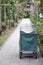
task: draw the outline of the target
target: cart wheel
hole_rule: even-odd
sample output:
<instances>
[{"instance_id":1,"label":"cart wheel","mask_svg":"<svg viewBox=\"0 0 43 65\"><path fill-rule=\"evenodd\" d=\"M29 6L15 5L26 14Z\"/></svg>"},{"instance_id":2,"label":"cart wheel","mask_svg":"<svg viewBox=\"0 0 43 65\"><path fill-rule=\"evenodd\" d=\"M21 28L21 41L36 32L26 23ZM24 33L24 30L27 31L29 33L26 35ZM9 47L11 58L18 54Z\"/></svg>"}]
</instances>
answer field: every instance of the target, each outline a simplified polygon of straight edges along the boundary
<instances>
[{"instance_id":1,"label":"cart wheel","mask_svg":"<svg viewBox=\"0 0 43 65\"><path fill-rule=\"evenodd\" d=\"M37 55L36 54L35 59L37 59Z\"/></svg>"},{"instance_id":2,"label":"cart wheel","mask_svg":"<svg viewBox=\"0 0 43 65\"><path fill-rule=\"evenodd\" d=\"M20 59L22 59L22 52L20 52Z\"/></svg>"},{"instance_id":3,"label":"cart wheel","mask_svg":"<svg viewBox=\"0 0 43 65\"><path fill-rule=\"evenodd\" d=\"M37 59L37 54L34 54L34 58Z\"/></svg>"},{"instance_id":4,"label":"cart wheel","mask_svg":"<svg viewBox=\"0 0 43 65\"><path fill-rule=\"evenodd\" d=\"M36 60L37 58L37 52L33 52L33 56Z\"/></svg>"}]
</instances>

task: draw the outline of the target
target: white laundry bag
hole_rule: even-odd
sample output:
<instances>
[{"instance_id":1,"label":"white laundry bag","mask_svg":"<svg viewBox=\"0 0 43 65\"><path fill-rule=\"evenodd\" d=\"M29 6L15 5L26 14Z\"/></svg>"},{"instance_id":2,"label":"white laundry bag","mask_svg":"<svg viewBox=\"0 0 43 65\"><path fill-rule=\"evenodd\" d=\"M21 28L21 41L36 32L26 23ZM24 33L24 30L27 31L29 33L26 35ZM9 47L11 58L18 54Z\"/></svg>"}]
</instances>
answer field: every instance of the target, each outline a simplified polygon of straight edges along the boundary
<instances>
[{"instance_id":1,"label":"white laundry bag","mask_svg":"<svg viewBox=\"0 0 43 65\"><path fill-rule=\"evenodd\" d=\"M23 19L22 20L20 26L21 31L26 32L24 33L29 33L33 32L34 29L32 27L32 23L30 19L26 18L25 18Z\"/></svg>"}]
</instances>

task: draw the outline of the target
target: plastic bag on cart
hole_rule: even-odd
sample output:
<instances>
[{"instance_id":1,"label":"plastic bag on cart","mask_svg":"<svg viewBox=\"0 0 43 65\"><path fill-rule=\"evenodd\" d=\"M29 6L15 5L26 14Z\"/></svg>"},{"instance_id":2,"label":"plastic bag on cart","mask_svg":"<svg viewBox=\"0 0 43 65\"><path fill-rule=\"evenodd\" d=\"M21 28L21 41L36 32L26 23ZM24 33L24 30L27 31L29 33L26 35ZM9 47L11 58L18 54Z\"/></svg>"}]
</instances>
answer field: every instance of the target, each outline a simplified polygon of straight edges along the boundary
<instances>
[{"instance_id":1,"label":"plastic bag on cart","mask_svg":"<svg viewBox=\"0 0 43 65\"><path fill-rule=\"evenodd\" d=\"M31 26L33 25L30 19L26 18L27 19L22 19L22 21L20 25L20 31L22 31L26 33L30 33L34 31L34 28Z\"/></svg>"},{"instance_id":2,"label":"plastic bag on cart","mask_svg":"<svg viewBox=\"0 0 43 65\"><path fill-rule=\"evenodd\" d=\"M33 25L30 19L26 18L27 19L22 19L22 21L20 25L20 31L22 31L26 33L30 33L34 31L34 28L31 26Z\"/></svg>"}]
</instances>

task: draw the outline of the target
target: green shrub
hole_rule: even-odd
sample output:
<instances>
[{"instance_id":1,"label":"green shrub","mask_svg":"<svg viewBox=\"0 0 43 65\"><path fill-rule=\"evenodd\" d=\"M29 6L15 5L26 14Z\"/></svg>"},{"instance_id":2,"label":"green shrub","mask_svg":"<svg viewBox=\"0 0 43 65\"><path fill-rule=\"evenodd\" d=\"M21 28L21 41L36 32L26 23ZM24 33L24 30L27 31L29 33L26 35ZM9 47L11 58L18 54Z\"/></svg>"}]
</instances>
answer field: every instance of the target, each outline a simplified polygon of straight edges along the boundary
<instances>
[{"instance_id":1,"label":"green shrub","mask_svg":"<svg viewBox=\"0 0 43 65\"><path fill-rule=\"evenodd\" d=\"M43 35L39 35L40 43L43 44Z\"/></svg>"}]
</instances>

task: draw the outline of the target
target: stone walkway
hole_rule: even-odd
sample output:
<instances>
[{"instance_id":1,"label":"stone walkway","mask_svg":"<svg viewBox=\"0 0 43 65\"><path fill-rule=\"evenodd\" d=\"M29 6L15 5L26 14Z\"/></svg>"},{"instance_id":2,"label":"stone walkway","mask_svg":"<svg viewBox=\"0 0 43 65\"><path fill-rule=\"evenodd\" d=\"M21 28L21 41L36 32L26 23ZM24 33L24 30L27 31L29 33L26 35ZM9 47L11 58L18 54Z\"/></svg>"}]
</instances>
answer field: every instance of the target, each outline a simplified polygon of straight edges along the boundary
<instances>
[{"instance_id":1,"label":"stone walkway","mask_svg":"<svg viewBox=\"0 0 43 65\"><path fill-rule=\"evenodd\" d=\"M0 65L40 65L39 62L39 60L38 59L30 58L24 58L20 60L19 57L19 25L14 32L12 34L5 42L0 51Z\"/></svg>"}]
</instances>

